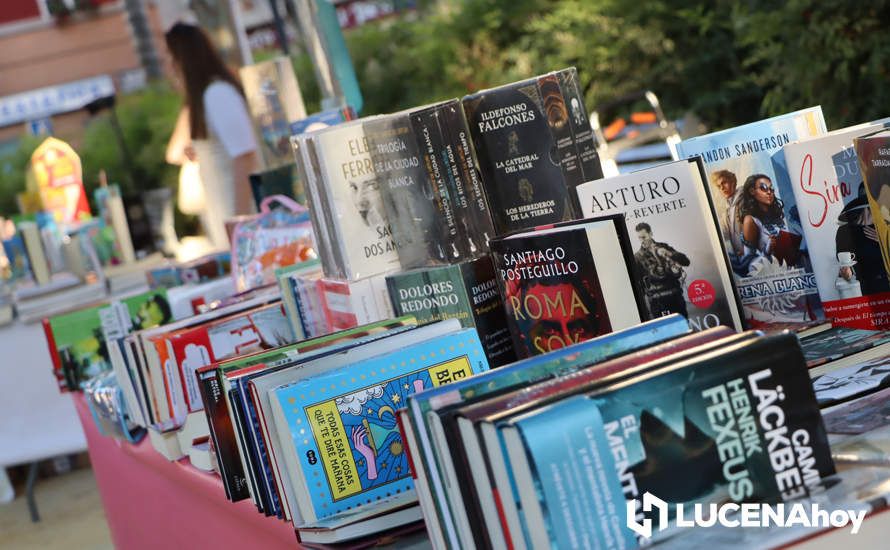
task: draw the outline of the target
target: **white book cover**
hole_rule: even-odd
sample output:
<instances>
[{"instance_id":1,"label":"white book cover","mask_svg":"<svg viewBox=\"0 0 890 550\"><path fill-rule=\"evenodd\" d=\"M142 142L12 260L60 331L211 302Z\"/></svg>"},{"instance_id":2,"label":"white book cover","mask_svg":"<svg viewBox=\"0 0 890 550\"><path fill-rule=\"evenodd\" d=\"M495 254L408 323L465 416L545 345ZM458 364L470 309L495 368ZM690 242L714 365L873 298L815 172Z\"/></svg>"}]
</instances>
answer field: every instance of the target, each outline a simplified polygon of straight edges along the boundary
<instances>
[{"instance_id":1,"label":"white book cover","mask_svg":"<svg viewBox=\"0 0 890 550\"><path fill-rule=\"evenodd\" d=\"M378 181L361 121L320 130L315 136L322 177L322 192L327 194L334 238L331 246L342 248L347 280L355 280L399 268L398 253L384 209Z\"/></svg>"},{"instance_id":2,"label":"white book cover","mask_svg":"<svg viewBox=\"0 0 890 550\"><path fill-rule=\"evenodd\" d=\"M784 147L784 154L809 251L819 293L826 316L840 326L865 329L890 329L890 283L884 267L881 249L853 141L858 137L877 131L890 124L889 118L832 132L824 136L791 143Z\"/></svg>"},{"instance_id":3,"label":"white book cover","mask_svg":"<svg viewBox=\"0 0 890 550\"><path fill-rule=\"evenodd\" d=\"M706 189L707 185L700 162L696 160L681 160L623 175L584 183L576 189L584 218L623 213L634 252L634 274L643 293L646 307L651 318L677 313L686 317L694 331L723 325L742 330L743 326L718 223Z\"/></svg>"}]
</instances>

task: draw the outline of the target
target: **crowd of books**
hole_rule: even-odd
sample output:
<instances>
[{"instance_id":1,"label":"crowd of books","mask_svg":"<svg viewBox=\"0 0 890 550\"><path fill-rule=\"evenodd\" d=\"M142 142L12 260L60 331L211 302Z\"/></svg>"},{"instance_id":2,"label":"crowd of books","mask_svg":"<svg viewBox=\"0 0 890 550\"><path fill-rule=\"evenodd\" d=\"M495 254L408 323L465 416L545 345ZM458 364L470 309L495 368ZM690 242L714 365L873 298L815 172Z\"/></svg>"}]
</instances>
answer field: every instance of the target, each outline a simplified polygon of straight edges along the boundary
<instances>
[{"instance_id":1,"label":"crowd of books","mask_svg":"<svg viewBox=\"0 0 890 550\"><path fill-rule=\"evenodd\" d=\"M293 523L300 544L360 546L425 528L434 548L627 548L647 542L630 524L645 515L640 504L647 493L671 504L774 501L816 498L826 507L880 510L886 503L888 471L850 463L889 463L876 449L887 417L890 374L889 194L890 120L828 132L819 107L680 142L675 161L604 178L574 69L567 69L454 100L384 116L362 118L292 137L298 179L304 190L318 256L278 267L265 286L234 284L223 254L149 274L151 291L43 321L61 389L85 390L102 431L135 441L145 432L158 453L218 472L229 501L252 500L259 513ZM695 536L739 542L748 530L709 533L669 528L659 532L665 544ZM762 545L811 535L820 525L789 525L790 531L763 530ZM672 518L651 513L659 531ZM94 391L99 377L108 391Z\"/></svg>"}]
</instances>

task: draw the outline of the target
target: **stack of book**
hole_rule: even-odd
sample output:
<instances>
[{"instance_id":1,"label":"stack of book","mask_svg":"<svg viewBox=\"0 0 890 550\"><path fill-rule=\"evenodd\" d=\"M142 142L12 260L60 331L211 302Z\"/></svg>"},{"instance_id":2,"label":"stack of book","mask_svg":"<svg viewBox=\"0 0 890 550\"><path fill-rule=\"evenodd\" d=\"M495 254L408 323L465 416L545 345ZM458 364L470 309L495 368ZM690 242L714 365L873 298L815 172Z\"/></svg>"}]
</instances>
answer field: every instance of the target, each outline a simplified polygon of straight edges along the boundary
<instances>
[{"instance_id":1,"label":"stack of book","mask_svg":"<svg viewBox=\"0 0 890 550\"><path fill-rule=\"evenodd\" d=\"M155 448L173 460L187 453L198 467L218 470L229 501L251 500L259 513L291 522L304 545L373 545L384 532L416 530L422 518L435 548L633 547L646 541L635 526L645 517L651 530L671 532L677 504L782 501L825 490L824 479L835 474L829 435L861 435L890 419L888 311L890 239L884 181L890 181L890 135L883 120L828 133L819 106L681 142L674 161L604 179L574 69L566 69L455 99L387 115L363 118L291 137L320 258L277 270L277 285L238 296L221 256L151 272L153 285L191 284L48 320L47 333L61 387L76 390L94 370L114 369L134 423L148 427ZM646 497L669 503L661 518L640 509ZM203 456L187 447L207 435L213 448ZM873 481L851 478L840 483L867 485Z\"/></svg>"}]
</instances>

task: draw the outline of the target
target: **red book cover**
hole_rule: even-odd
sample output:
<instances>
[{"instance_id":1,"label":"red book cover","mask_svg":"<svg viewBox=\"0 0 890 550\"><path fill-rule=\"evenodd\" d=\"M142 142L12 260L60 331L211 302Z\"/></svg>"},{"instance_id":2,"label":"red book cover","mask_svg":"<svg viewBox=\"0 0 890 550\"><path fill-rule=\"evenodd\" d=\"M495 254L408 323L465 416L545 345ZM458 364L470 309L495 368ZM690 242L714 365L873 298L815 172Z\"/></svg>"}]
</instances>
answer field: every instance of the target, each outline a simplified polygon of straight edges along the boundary
<instances>
[{"instance_id":1,"label":"red book cover","mask_svg":"<svg viewBox=\"0 0 890 550\"><path fill-rule=\"evenodd\" d=\"M358 326L358 320L351 306L351 290L348 282L323 278L317 282L324 312L329 327L332 332L348 329Z\"/></svg>"}]
</instances>

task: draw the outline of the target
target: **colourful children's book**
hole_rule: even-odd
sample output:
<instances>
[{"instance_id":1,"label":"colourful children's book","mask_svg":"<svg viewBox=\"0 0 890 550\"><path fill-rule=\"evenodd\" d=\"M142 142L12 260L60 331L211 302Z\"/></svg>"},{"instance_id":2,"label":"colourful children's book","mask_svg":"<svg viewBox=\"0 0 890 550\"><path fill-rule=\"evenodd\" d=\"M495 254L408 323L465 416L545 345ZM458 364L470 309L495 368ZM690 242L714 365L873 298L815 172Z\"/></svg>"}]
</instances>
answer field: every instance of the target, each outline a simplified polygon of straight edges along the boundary
<instances>
[{"instance_id":1,"label":"colourful children's book","mask_svg":"<svg viewBox=\"0 0 890 550\"><path fill-rule=\"evenodd\" d=\"M449 335L412 345L385 355L357 363L345 369L276 389L273 401L277 425L290 433L288 469L298 495L298 503L305 521L309 522L360 507L381 498L412 491L413 486L404 443L396 425L396 410L403 406L409 395L471 376L488 368L483 348L474 329L464 329Z\"/></svg>"}]
</instances>

